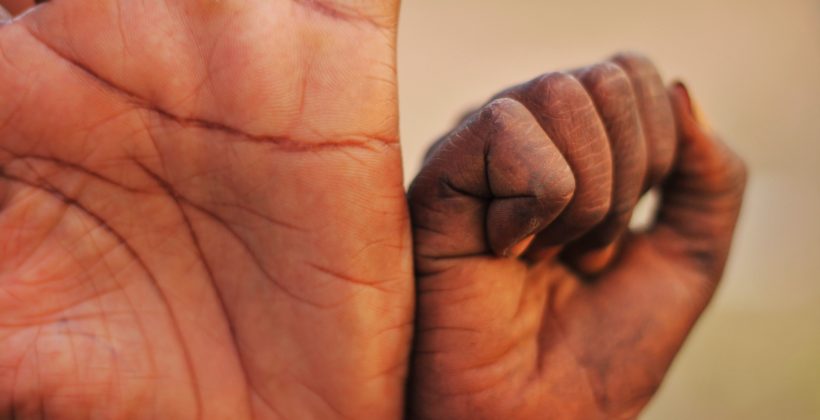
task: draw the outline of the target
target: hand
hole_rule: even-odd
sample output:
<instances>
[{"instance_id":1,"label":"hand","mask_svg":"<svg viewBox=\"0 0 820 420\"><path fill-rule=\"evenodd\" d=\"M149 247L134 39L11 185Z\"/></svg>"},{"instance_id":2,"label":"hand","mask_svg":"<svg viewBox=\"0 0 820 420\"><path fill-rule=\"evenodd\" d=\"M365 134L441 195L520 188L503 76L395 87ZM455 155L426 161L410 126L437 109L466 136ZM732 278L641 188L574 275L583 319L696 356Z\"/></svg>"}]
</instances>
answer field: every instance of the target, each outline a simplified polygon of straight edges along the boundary
<instances>
[{"instance_id":1,"label":"hand","mask_svg":"<svg viewBox=\"0 0 820 420\"><path fill-rule=\"evenodd\" d=\"M418 295L417 333L412 365L410 408L415 417L451 419L558 419L633 418L656 390L682 342L714 292L725 265L745 183L744 165L695 118L687 91L679 84L667 91L652 63L637 55L621 55L607 62L568 73L551 73L505 91L434 146L409 192L414 232ZM655 224L647 232L629 232L628 221L641 193L657 185L663 197Z\"/></svg>"},{"instance_id":2,"label":"hand","mask_svg":"<svg viewBox=\"0 0 820 420\"><path fill-rule=\"evenodd\" d=\"M396 418L402 414L413 307L409 220L403 188L398 140L395 59L397 0L182 0L176 1L54 0L0 26L0 292L0 418L331 418Z\"/></svg>"}]
</instances>

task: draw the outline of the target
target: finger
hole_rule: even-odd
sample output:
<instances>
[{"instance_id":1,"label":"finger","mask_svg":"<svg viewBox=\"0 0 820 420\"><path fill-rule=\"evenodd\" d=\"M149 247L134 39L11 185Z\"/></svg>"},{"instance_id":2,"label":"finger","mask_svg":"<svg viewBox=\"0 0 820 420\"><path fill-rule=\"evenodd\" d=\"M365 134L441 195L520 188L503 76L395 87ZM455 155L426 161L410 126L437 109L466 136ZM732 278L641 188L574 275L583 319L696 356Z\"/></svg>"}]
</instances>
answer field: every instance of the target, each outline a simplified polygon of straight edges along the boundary
<instances>
[{"instance_id":1,"label":"finger","mask_svg":"<svg viewBox=\"0 0 820 420\"><path fill-rule=\"evenodd\" d=\"M35 4L44 3L42 0L38 1L32 0L0 0L0 8L5 8L11 16L16 16L20 14L33 7Z\"/></svg>"},{"instance_id":2,"label":"finger","mask_svg":"<svg viewBox=\"0 0 820 420\"><path fill-rule=\"evenodd\" d=\"M3 13L4 8L7 16L15 16L27 10L35 5L35 0L0 0L0 17Z\"/></svg>"},{"instance_id":3,"label":"finger","mask_svg":"<svg viewBox=\"0 0 820 420\"><path fill-rule=\"evenodd\" d=\"M415 264L417 280L417 310L413 363L409 400L415 417L431 418L442 412L435 407L441 396L471 391L488 380L480 366L496 365L500 355L509 354L516 343L530 342L540 323L547 288L539 276L530 276L528 266L515 258L494 258L490 251L504 255L513 254L508 245L551 222L571 199L574 182L569 166L530 112L520 103L508 98L494 100L444 141L428 160L408 192L413 225ZM535 346L528 346L520 358L516 355L513 360L527 363L537 357ZM485 378L476 383L471 372ZM447 376L448 372L467 373L467 381L463 374Z\"/></svg>"},{"instance_id":4,"label":"finger","mask_svg":"<svg viewBox=\"0 0 820 420\"><path fill-rule=\"evenodd\" d=\"M665 86L656 68L646 57L633 53L623 53L614 57L613 61L624 69L629 77L634 90L641 119L644 135L647 143L648 159L648 169L645 186L647 188L659 185L668 174L674 161L676 144L675 123Z\"/></svg>"},{"instance_id":5,"label":"finger","mask_svg":"<svg viewBox=\"0 0 820 420\"><path fill-rule=\"evenodd\" d=\"M627 228L634 208L639 200L647 169L647 151L639 114L636 105L636 99L628 77L624 70L613 63L607 62L573 72L584 86L592 99L605 126L612 154L613 174L612 197L610 209L603 222L570 246L564 253L567 260L579 271L585 274L593 274L605 269L616 253L614 244Z\"/></svg>"},{"instance_id":6,"label":"finger","mask_svg":"<svg viewBox=\"0 0 820 420\"><path fill-rule=\"evenodd\" d=\"M690 96L682 83L676 83L669 92L679 129L680 149L678 162L662 191L662 199L657 221L651 236L657 246L708 274L710 279L716 280L720 278L727 258L735 226L739 213L748 172L742 160L718 140L695 116Z\"/></svg>"},{"instance_id":7,"label":"finger","mask_svg":"<svg viewBox=\"0 0 820 420\"><path fill-rule=\"evenodd\" d=\"M711 297L725 262L740 207L746 175L742 162L719 142L694 116L688 93L682 85L675 85L669 93L678 129L678 158L662 190L662 201L657 224L648 235L637 235L628 239L629 246L624 248L617 264L607 272L606 280L580 290L573 312L565 317L564 330L574 332L568 340L577 344L595 342L594 351L579 355L590 365L604 369L608 366L623 366L607 386L613 401L629 401L633 408L645 403L659 384L664 374ZM640 369L630 362L636 358L636 352L640 354ZM642 400L635 400L634 395L646 395ZM623 382L617 378L630 378Z\"/></svg>"},{"instance_id":8,"label":"finger","mask_svg":"<svg viewBox=\"0 0 820 420\"><path fill-rule=\"evenodd\" d=\"M536 237L527 253L528 258L539 259L552 254L555 246L564 244L579 237L601 221L608 212L611 200L612 182L612 168L611 155L605 129L597 114L594 104L579 81L566 73L551 73L508 91L504 95L521 101L532 113L566 159L574 175L576 183L575 195L563 213Z\"/></svg>"},{"instance_id":9,"label":"finger","mask_svg":"<svg viewBox=\"0 0 820 420\"><path fill-rule=\"evenodd\" d=\"M570 169L562 155L523 105L511 99L499 99L490 103L449 136L428 160L410 187L408 195L413 221L418 270L424 272L439 260L493 253L506 256L512 246L546 226L560 213L571 199L574 188L574 180Z\"/></svg>"},{"instance_id":10,"label":"finger","mask_svg":"<svg viewBox=\"0 0 820 420\"><path fill-rule=\"evenodd\" d=\"M449 133L442 136L435 140L425 153L422 162L422 165L434 155L436 150L448 140L450 133ZM463 113L455 120L455 126L458 127L462 125L477 112L478 112L478 108L471 108L470 110Z\"/></svg>"}]
</instances>

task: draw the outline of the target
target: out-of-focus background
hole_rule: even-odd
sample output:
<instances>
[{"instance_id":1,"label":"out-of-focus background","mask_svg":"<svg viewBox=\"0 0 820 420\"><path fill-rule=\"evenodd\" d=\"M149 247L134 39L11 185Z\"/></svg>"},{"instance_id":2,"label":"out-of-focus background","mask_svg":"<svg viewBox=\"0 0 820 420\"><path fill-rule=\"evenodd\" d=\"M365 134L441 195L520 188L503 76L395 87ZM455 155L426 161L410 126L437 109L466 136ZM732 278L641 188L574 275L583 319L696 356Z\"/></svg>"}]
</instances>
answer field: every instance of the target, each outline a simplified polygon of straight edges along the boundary
<instances>
[{"instance_id":1,"label":"out-of-focus background","mask_svg":"<svg viewBox=\"0 0 820 420\"><path fill-rule=\"evenodd\" d=\"M735 150L746 159L752 174L733 254L720 290L682 351L657 397L642 417L646 419L820 419L820 185L820 0L690 0L674 2L651 0L594 1L518 0L405 0L402 8L399 65L405 173L408 182L417 171L427 144L451 126L462 111L479 104L499 89L548 71L590 64L624 48L644 52L656 62L666 78L683 77L711 122Z\"/></svg>"}]
</instances>

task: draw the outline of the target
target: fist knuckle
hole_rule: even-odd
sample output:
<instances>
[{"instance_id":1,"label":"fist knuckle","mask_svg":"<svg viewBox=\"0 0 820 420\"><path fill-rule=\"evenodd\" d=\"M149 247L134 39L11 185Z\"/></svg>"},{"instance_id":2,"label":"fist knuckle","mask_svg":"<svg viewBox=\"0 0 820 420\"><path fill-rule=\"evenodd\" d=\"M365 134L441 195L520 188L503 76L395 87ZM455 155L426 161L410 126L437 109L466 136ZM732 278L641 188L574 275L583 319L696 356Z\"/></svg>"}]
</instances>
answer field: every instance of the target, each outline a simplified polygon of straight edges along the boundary
<instances>
[{"instance_id":1,"label":"fist knuckle","mask_svg":"<svg viewBox=\"0 0 820 420\"><path fill-rule=\"evenodd\" d=\"M535 190L536 199L540 207L545 208L553 208L557 206L563 206L569 203L574 196L576 189L576 183L572 172L567 167L558 169L552 175L550 182L542 183L539 188Z\"/></svg>"},{"instance_id":2,"label":"fist knuckle","mask_svg":"<svg viewBox=\"0 0 820 420\"><path fill-rule=\"evenodd\" d=\"M627 74L621 67L609 61L596 64L583 70L578 76L587 89L589 89L593 94L608 95L616 94L621 95L631 92L631 85Z\"/></svg>"},{"instance_id":3,"label":"fist knuckle","mask_svg":"<svg viewBox=\"0 0 820 420\"><path fill-rule=\"evenodd\" d=\"M487 124L485 127L493 129L493 132L503 131L514 125L513 123L518 120L529 115L529 111L519 102L510 98L498 98L483 107L480 113L479 121L483 124Z\"/></svg>"},{"instance_id":4,"label":"fist knuckle","mask_svg":"<svg viewBox=\"0 0 820 420\"><path fill-rule=\"evenodd\" d=\"M657 71L655 64L644 54L636 51L624 51L615 55L612 59L612 61L620 66L625 67L629 70L637 71L640 73L656 73Z\"/></svg>"},{"instance_id":5,"label":"fist knuckle","mask_svg":"<svg viewBox=\"0 0 820 420\"><path fill-rule=\"evenodd\" d=\"M550 113L559 113L563 109L564 111L574 109L571 104L575 103L581 98L585 98L586 94L585 90L579 81L572 75L562 72L546 73L534 80L527 89L529 95L537 105L543 108Z\"/></svg>"}]
</instances>

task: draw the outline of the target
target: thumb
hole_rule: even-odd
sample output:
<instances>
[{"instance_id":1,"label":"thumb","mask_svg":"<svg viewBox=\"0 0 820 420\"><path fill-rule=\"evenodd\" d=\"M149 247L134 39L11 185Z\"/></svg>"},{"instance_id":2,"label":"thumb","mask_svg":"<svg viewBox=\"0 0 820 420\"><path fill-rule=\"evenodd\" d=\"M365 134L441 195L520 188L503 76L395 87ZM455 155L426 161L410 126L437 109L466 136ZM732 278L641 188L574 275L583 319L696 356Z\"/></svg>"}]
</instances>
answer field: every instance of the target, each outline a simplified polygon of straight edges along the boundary
<instances>
[{"instance_id":1,"label":"thumb","mask_svg":"<svg viewBox=\"0 0 820 420\"><path fill-rule=\"evenodd\" d=\"M672 173L662 189L662 198L656 224L651 234L655 244L703 272L712 280L717 281L722 274L728 255L734 230L741 206L747 177L746 166L737 155L721 143L698 116L686 87L679 82L671 86L669 94L678 128L679 154Z\"/></svg>"}]
</instances>

